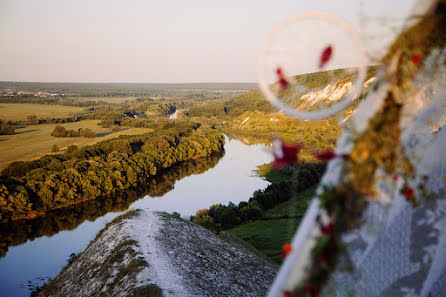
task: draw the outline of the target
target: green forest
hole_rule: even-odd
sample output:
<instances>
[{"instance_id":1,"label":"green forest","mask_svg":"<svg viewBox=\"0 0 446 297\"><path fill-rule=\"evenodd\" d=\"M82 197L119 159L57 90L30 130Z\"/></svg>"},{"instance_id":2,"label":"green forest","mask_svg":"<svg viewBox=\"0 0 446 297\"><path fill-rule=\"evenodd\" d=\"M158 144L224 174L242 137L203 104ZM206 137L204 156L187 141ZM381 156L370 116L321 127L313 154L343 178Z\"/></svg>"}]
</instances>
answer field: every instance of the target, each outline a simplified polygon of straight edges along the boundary
<instances>
[{"instance_id":1,"label":"green forest","mask_svg":"<svg viewBox=\"0 0 446 297\"><path fill-rule=\"evenodd\" d=\"M215 166L224 155L224 150L211 155L178 163L166 169L162 169L156 175L148 177L140 186L121 190L117 189L112 195L98 199L89 200L61 208L57 208L46 212L44 216L39 216L31 220L27 219L15 220L4 223L0 223L0 257L5 256L9 247L19 245L24 243L28 240L37 238L43 236L49 237L61 231L68 230L73 230L82 223L87 220L92 221L110 212L125 211L135 201L147 195L154 197L158 197L162 196L173 189L175 182L183 178L191 175L200 174Z\"/></svg>"},{"instance_id":2,"label":"green forest","mask_svg":"<svg viewBox=\"0 0 446 297\"><path fill-rule=\"evenodd\" d=\"M153 132L134 136L123 136L80 148L71 145L63 154L48 155L34 161L25 162L17 161L12 163L0 173L0 203L1 209L0 220L4 222L8 220L24 218L31 218L55 208L64 207L87 200L112 196L115 192L140 186L149 176L155 176L157 172L180 162L203 157L223 151L224 137L222 133L215 129L201 128L195 122L175 122L174 127L161 127Z\"/></svg>"}]
</instances>

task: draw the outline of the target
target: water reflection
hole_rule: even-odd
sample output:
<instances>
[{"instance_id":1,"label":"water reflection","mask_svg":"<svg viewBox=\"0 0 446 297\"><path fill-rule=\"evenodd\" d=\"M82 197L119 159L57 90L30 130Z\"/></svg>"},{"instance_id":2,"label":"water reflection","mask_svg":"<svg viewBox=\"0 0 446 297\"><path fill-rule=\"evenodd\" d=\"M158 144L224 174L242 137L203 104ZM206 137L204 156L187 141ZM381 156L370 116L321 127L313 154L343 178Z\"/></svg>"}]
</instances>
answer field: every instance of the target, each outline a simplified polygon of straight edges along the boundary
<instances>
[{"instance_id":1,"label":"water reflection","mask_svg":"<svg viewBox=\"0 0 446 297\"><path fill-rule=\"evenodd\" d=\"M272 157L264 145L254 145L248 146L237 140L226 138L225 152L223 157L210 160L209 165L201 160L192 161L189 165L183 164L174 171L169 171L157 176L156 182L152 181L152 187L149 180L144 190L139 191L140 195L128 191L119 197L120 202L112 200L95 205L95 201L86 202L91 206L83 208L78 205L71 208L71 212L65 213L60 210L55 211L51 222L50 215L32 224L9 226L10 230L3 228L4 233L0 235L0 242L5 235L8 239L2 247L7 248L9 243L9 249L5 257L0 258L0 296L29 296L29 289L43 284L42 278L53 277L64 267L70 254L82 252L101 229L109 222L128 208L139 208L171 212L176 211L186 218L198 210L217 203L227 204L231 201L237 204L243 200L248 200L256 189L264 189L269 183L253 173L257 166L272 161ZM146 192L146 196L139 200ZM106 213L102 217L99 213Z\"/></svg>"},{"instance_id":2,"label":"water reflection","mask_svg":"<svg viewBox=\"0 0 446 297\"><path fill-rule=\"evenodd\" d=\"M162 196L173 189L176 181L191 175L204 173L209 169L214 167L224 155L224 150L223 152L199 159L183 162L161 172L149 179L141 187L134 189L128 189L110 197L83 202L70 207L58 209L46 213L46 217L41 217L31 220L21 220L6 224L0 224L0 257L6 256L9 247L23 244L29 240L45 236L49 237L62 231L67 230L74 230L82 223L87 220L92 221L110 212L115 212L125 210L135 201L147 195L154 197Z\"/></svg>"}]
</instances>

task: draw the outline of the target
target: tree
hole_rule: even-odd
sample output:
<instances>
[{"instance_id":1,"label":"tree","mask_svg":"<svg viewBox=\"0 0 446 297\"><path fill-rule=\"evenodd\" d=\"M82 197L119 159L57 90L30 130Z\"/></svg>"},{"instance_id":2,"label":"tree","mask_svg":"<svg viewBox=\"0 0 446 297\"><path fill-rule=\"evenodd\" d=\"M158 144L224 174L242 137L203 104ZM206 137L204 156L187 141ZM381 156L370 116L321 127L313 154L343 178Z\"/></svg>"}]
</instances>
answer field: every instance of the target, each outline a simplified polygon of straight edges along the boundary
<instances>
[{"instance_id":1,"label":"tree","mask_svg":"<svg viewBox=\"0 0 446 297\"><path fill-rule=\"evenodd\" d=\"M219 218L219 220L221 223L223 228L226 229L233 227L239 224L241 221L240 217L237 216L236 213L232 207L226 207L221 214Z\"/></svg>"},{"instance_id":2,"label":"tree","mask_svg":"<svg viewBox=\"0 0 446 297\"><path fill-rule=\"evenodd\" d=\"M80 133L79 131L80 136L88 138L93 138L97 135L96 134L92 129L88 128L83 128L85 129L80 129Z\"/></svg>"},{"instance_id":3,"label":"tree","mask_svg":"<svg viewBox=\"0 0 446 297\"><path fill-rule=\"evenodd\" d=\"M112 128L112 132L114 132L114 133L119 131L120 130L120 126L118 125L112 125L111 130Z\"/></svg>"},{"instance_id":4,"label":"tree","mask_svg":"<svg viewBox=\"0 0 446 297\"><path fill-rule=\"evenodd\" d=\"M51 132L51 136L58 137L66 137L67 133L67 130L63 127L59 125L56 125L52 133Z\"/></svg>"},{"instance_id":5,"label":"tree","mask_svg":"<svg viewBox=\"0 0 446 297\"><path fill-rule=\"evenodd\" d=\"M264 214L262 210L257 203L253 201L249 203L241 209L242 218L247 221L254 221L262 218Z\"/></svg>"},{"instance_id":6,"label":"tree","mask_svg":"<svg viewBox=\"0 0 446 297\"><path fill-rule=\"evenodd\" d=\"M27 121L28 125L35 125L39 124L39 120L38 120L36 115L30 115L28 116L27 117Z\"/></svg>"},{"instance_id":7,"label":"tree","mask_svg":"<svg viewBox=\"0 0 446 297\"><path fill-rule=\"evenodd\" d=\"M4 124L0 126L0 135L13 135L15 131L14 127L8 124Z\"/></svg>"},{"instance_id":8,"label":"tree","mask_svg":"<svg viewBox=\"0 0 446 297\"><path fill-rule=\"evenodd\" d=\"M207 229L212 229L214 225L214 219L208 215L204 215L202 216L198 216L194 218L194 222L202 226Z\"/></svg>"},{"instance_id":9,"label":"tree","mask_svg":"<svg viewBox=\"0 0 446 297\"><path fill-rule=\"evenodd\" d=\"M59 147L55 144L53 144L51 148L51 152L58 152L59 151Z\"/></svg>"}]
</instances>

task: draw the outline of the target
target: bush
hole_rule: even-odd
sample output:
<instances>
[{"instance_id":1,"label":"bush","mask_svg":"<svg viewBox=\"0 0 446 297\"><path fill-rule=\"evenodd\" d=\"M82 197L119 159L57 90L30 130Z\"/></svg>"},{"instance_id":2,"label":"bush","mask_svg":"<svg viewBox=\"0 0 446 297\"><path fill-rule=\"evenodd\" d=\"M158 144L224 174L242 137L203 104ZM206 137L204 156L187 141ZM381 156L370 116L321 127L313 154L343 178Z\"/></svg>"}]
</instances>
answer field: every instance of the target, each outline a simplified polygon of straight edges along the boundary
<instances>
[{"instance_id":1,"label":"bush","mask_svg":"<svg viewBox=\"0 0 446 297\"><path fill-rule=\"evenodd\" d=\"M208 215L204 215L202 216L197 216L192 220L196 223L207 229L213 229L215 220L211 217Z\"/></svg>"},{"instance_id":2,"label":"bush","mask_svg":"<svg viewBox=\"0 0 446 297\"><path fill-rule=\"evenodd\" d=\"M197 217L200 216L208 215L208 209L201 209L197 211L196 214Z\"/></svg>"},{"instance_id":3,"label":"bush","mask_svg":"<svg viewBox=\"0 0 446 297\"><path fill-rule=\"evenodd\" d=\"M256 202L251 202L249 203L241 209L242 219L245 221L255 221L255 220L263 218L264 214L262 210Z\"/></svg>"},{"instance_id":4,"label":"bush","mask_svg":"<svg viewBox=\"0 0 446 297\"><path fill-rule=\"evenodd\" d=\"M81 137L92 138L93 138L97 135L96 134L93 130L89 128L84 128L86 129L81 129L79 134L80 134Z\"/></svg>"},{"instance_id":5,"label":"bush","mask_svg":"<svg viewBox=\"0 0 446 297\"><path fill-rule=\"evenodd\" d=\"M236 213L233 208L229 207L226 207L221 214L218 221L221 223L223 228L225 229L233 227L239 224L240 224L241 220L240 217L237 216Z\"/></svg>"},{"instance_id":6,"label":"bush","mask_svg":"<svg viewBox=\"0 0 446 297\"><path fill-rule=\"evenodd\" d=\"M112 132L116 133L117 132L120 130L120 126L116 125L112 125L111 130L112 128Z\"/></svg>"},{"instance_id":7,"label":"bush","mask_svg":"<svg viewBox=\"0 0 446 297\"><path fill-rule=\"evenodd\" d=\"M27 121L28 125L35 125L39 124L39 120L38 120L36 115L30 115L28 116L27 117Z\"/></svg>"},{"instance_id":8,"label":"bush","mask_svg":"<svg viewBox=\"0 0 446 297\"><path fill-rule=\"evenodd\" d=\"M72 130L67 130L63 127L59 125L56 125L56 126L52 133L51 132L51 136L58 137L79 137L80 135L80 133L76 131ZM89 130L91 130L90 128Z\"/></svg>"},{"instance_id":9,"label":"bush","mask_svg":"<svg viewBox=\"0 0 446 297\"><path fill-rule=\"evenodd\" d=\"M58 152L60 150L58 146L55 144L53 144L51 148L51 152Z\"/></svg>"},{"instance_id":10,"label":"bush","mask_svg":"<svg viewBox=\"0 0 446 297\"><path fill-rule=\"evenodd\" d=\"M51 134L51 136L58 137L66 137L67 132L65 128L59 125L56 125L56 126Z\"/></svg>"},{"instance_id":11,"label":"bush","mask_svg":"<svg viewBox=\"0 0 446 297\"><path fill-rule=\"evenodd\" d=\"M0 127L0 135L13 135L15 131L13 127L14 126L12 126L8 124L2 124Z\"/></svg>"}]
</instances>

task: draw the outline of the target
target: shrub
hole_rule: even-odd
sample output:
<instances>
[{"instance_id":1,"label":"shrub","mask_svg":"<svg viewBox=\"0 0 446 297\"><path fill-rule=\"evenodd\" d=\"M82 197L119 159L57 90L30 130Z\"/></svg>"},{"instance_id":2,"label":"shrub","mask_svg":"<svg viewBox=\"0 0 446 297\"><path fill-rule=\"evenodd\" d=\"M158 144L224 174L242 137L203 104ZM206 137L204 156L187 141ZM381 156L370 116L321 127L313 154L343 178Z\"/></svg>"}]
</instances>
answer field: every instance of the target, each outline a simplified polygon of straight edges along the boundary
<instances>
[{"instance_id":1,"label":"shrub","mask_svg":"<svg viewBox=\"0 0 446 297\"><path fill-rule=\"evenodd\" d=\"M208 215L204 215L202 216L198 216L193 219L194 222L202 226L207 229L212 229L214 226L214 222L215 222L213 218Z\"/></svg>"},{"instance_id":2,"label":"shrub","mask_svg":"<svg viewBox=\"0 0 446 297\"><path fill-rule=\"evenodd\" d=\"M63 127L59 125L56 125L56 126L52 133L51 132L51 136L58 137L79 137L80 135L80 133L76 131L72 130L67 130Z\"/></svg>"},{"instance_id":3,"label":"shrub","mask_svg":"<svg viewBox=\"0 0 446 297\"><path fill-rule=\"evenodd\" d=\"M93 138L97 135L96 134L93 130L89 128L84 128L86 129L81 129L79 134L80 134L81 137L92 138Z\"/></svg>"},{"instance_id":4,"label":"shrub","mask_svg":"<svg viewBox=\"0 0 446 297\"><path fill-rule=\"evenodd\" d=\"M59 151L59 147L55 144L53 144L51 148L51 152L58 152Z\"/></svg>"},{"instance_id":5,"label":"shrub","mask_svg":"<svg viewBox=\"0 0 446 297\"><path fill-rule=\"evenodd\" d=\"M208 209L201 209L197 211L196 214L197 217L200 216L208 215L208 211L209 213Z\"/></svg>"},{"instance_id":6,"label":"shrub","mask_svg":"<svg viewBox=\"0 0 446 297\"><path fill-rule=\"evenodd\" d=\"M58 137L66 137L67 132L65 128L59 125L56 125L56 126L51 134L51 136Z\"/></svg>"},{"instance_id":7,"label":"shrub","mask_svg":"<svg viewBox=\"0 0 446 297\"><path fill-rule=\"evenodd\" d=\"M111 130L112 128L112 132L114 132L114 133L119 131L120 130L120 126L116 125L112 125Z\"/></svg>"},{"instance_id":8,"label":"shrub","mask_svg":"<svg viewBox=\"0 0 446 297\"><path fill-rule=\"evenodd\" d=\"M237 216L236 213L233 208L229 207L226 207L222 212L218 220L222 225L223 228L225 229L233 227L239 224L240 224L241 220L240 217Z\"/></svg>"},{"instance_id":9,"label":"shrub","mask_svg":"<svg viewBox=\"0 0 446 297\"><path fill-rule=\"evenodd\" d=\"M71 145L66 149L65 153L67 156L71 156L76 153L77 153L79 149L78 148L76 145Z\"/></svg>"},{"instance_id":10,"label":"shrub","mask_svg":"<svg viewBox=\"0 0 446 297\"><path fill-rule=\"evenodd\" d=\"M209 209L209 215L214 218L218 221L218 219L220 215L224 209L225 208L221 205L223 204L217 203L219 204L212 205Z\"/></svg>"},{"instance_id":11,"label":"shrub","mask_svg":"<svg viewBox=\"0 0 446 297\"><path fill-rule=\"evenodd\" d=\"M38 120L36 115L30 115L28 116L27 117L27 121L28 125L35 125L39 124L39 120Z\"/></svg>"},{"instance_id":12,"label":"shrub","mask_svg":"<svg viewBox=\"0 0 446 297\"><path fill-rule=\"evenodd\" d=\"M12 126L8 124L2 124L0 127L0 135L13 135L15 131L13 127L14 126Z\"/></svg>"},{"instance_id":13,"label":"shrub","mask_svg":"<svg viewBox=\"0 0 446 297\"><path fill-rule=\"evenodd\" d=\"M264 214L262 210L257 203L253 201L249 203L241 209L241 212L243 220L248 221L252 221L263 218Z\"/></svg>"}]
</instances>

